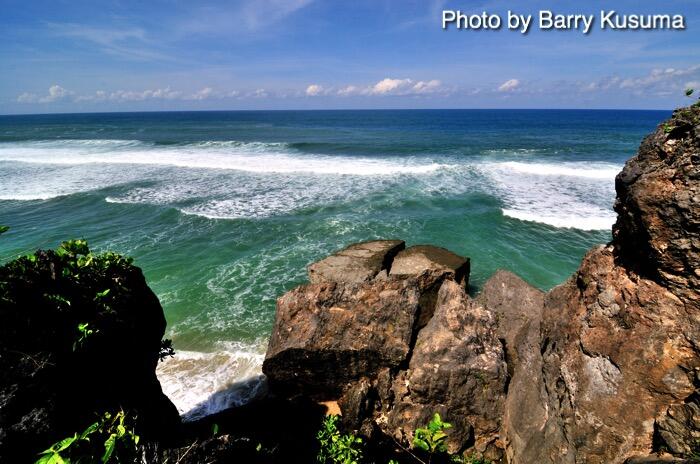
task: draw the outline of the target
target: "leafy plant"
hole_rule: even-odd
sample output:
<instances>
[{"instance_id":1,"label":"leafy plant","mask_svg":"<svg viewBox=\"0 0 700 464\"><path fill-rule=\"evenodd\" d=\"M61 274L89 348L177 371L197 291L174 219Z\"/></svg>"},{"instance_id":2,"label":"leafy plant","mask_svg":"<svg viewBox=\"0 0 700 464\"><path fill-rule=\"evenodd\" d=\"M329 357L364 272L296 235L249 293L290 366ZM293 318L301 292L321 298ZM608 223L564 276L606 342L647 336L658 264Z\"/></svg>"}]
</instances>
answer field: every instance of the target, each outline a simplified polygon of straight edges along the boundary
<instances>
[{"instance_id":1,"label":"leafy plant","mask_svg":"<svg viewBox=\"0 0 700 464\"><path fill-rule=\"evenodd\" d=\"M128 415L123 410L116 413L104 413L100 419L89 426L81 433L76 433L72 436L59 441L41 453L35 464L74 464L99 462L103 464L110 463L130 463L137 462L139 453L139 436L135 434Z\"/></svg>"},{"instance_id":2,"label":"leafy plant","mask_svg":"<svg viewBox=\"0 0 700 464\"><path fill-rule=\"evenodd\" d=\"M362 439L352 434L342 434L338 427L339 416L335 415L330 415L325 418L321 429L317 434L317 439L320 446L319 452L317 456L317 461L322 464L358 464L362 459Z\"/></svg>"},{"instance_id":3,"label":"leafy plant","mask_svg":"<svg viewBox=\"0 0 700 464\"><path fill-rule=\"evenodd\" d=\"M453 426L449 423L443 421L438 413L435 413L433 417L426 427L416 429L414 434L413 445L416 448L426 452L431 456L435 454L447 452L446 440L447 438L446 430Z\"/></svg>"},{"instance_id":4,"label":"leafy plant","mask_svg":"<svg viewBox=\"0 0 700 464\"><path fill-rule=\"evenodd\" d=\"M79 348L83 346L84 342L91 336L100 330L89 328L89 323L79 323L77 329L78 327L79 338L73 343L73 351L75 351Z\"/></svg>"}]
</instances>

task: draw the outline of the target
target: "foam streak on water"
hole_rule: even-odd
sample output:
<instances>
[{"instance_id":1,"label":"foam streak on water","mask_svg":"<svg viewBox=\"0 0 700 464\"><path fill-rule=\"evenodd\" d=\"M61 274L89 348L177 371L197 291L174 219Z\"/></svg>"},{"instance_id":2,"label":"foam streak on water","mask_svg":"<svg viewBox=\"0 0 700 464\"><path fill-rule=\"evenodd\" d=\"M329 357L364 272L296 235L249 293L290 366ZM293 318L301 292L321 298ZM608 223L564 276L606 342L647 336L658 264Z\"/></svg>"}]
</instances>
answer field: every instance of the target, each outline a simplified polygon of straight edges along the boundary
<instances>
[{"instance_id":1,"label":"foam streak on water","mask_svg":"<svg viewBox=\"0 0 700 464\"><path fill-rule=\"evenodd\" d=\"M517 219L539 222L558 227L569 227L591 230L609 228L614 220L611 204L614 197L613 180L621 166L606 163L491 161L495 155L491 149L487 158L452 158L445 156L379 156L318 155L298 152L283 143L201 142L163 146L132 140L59 140L0 144L0 162L5 168L0 175L0 200L24 200L43 199L148 180L153 185L133 187L114 195L105 196L106 201L116 203L171 205L183 213L218 219L235 219L269 217L319 205L345 202L383 190L419 183L428 191L453 182L457 193L469 190L491 193L504 201L503 214ZM386 179L378 184L376 178Z\"/></svg>"}]
</instances>

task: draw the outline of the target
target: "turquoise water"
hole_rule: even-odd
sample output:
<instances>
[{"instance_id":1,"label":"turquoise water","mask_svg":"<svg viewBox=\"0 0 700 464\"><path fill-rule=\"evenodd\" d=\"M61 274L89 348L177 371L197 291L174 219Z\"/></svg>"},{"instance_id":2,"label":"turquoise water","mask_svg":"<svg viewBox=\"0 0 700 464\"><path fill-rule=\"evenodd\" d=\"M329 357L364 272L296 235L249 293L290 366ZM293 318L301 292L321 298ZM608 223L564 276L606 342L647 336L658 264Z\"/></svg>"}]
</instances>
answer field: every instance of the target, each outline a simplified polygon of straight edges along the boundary
<instances>
[{"instance_id":1,"label":"turquoise water","mask_svg":"<svg viewBox=\"0 0 700 464\"><path fill-rule=\"evenodd\" d=\"M626 159L633 155L643 136L669 113L648 111L444 111L213 112L16 116L0 116L0 222L12 228L0 240L0 255L3 261L40 247L54 247L65 238L85 237L96 250L114 250L134 257L163 304L178 357L162 365L159 374L164 387L184 413L199 405L194 416L240 400L259 384L239 385L207 400L207 396L258 373L273 318L275 297L305 280L305 265L352 242L377 238L403 238L409 244L432 243L472 258L472 282L475 291L498 268L510 269L544 290L568 278L587 249L610 239L615 176Z\"/></svg>"}]
</instances>

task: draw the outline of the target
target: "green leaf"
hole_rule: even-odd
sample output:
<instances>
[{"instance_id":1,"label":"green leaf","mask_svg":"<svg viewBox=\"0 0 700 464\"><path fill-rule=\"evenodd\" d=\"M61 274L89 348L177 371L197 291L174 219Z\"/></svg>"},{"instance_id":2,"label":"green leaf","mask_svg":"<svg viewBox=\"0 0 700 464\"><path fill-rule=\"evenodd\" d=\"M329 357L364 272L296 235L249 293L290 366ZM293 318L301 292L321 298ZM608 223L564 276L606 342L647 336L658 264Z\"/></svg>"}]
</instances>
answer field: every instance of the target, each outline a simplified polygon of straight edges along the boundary
<instances>
[{"instance_id":1,"label":"green leaf","mask_svg":"<svg viewBox=\"0 0 700 464\"><path fill-rule=\"evenodd\" d=\"M62 440L56 443L52 448L54 452L58 453L66 449L72 445L78 438L78 436L76 433L73 437L69 437Z\"/></svg>"},{"instance_id":2,"label":"green leaf","mask_svg":"<svg viewBox=\"0 0 700 464\"><path fill-rule=\"evenodd\" d=\"M104 464L108 462L112 455L114 451L116 443L116 438L115 434L111 434L104 443L104 447L105 451L102 457L101 462Z\"/></svg>"},{"instance_id":3,"label":"green leaf","mask_svg":"<svg viewBox=\"0 0 700 464\"><path fill-rule=\"evenodd\" d=\"M106 297L110 292L110 289L106 289L106 290L97 293L95 299L98 299Z\"/></svg>"},{"instance_id":4,"label":"green leaf","mask_svg":"<svg viewBox=\"0 0 700 464\"><path fill-rule=\"evenodd\" d=\"M216 423L215 422L212 426L212 435L214 436L218 435L219 431L219 425Z\"/></svg>"},{"instance_id":5,"label":"green leaf","mask_svg":"<svg viewBox=\"0 0 700 464\"><path fill-rule=\"evenodd\" d=\"M58 453L54 453L43 456L36 461L35 464L69 464L69 462L63 459Z\"/></svg>"},{"instance_id":6,"label":"green leaf","mask_svg":"<svg viewBox=\"0 0 700 464\"><path fill-rule=\"evenodd\" d=\"M80 436L80 439L83 440L88 439L88 436L94 433L98 429L100 425L99 422L95 422L85 429Z\"/></svg>"},{"instance_id":7,"label":"green leaf","mask_svg":"<svg viewBox=\"0 0 700 464\"><path fill-rule=\"evenodd\" d=\"M425 451L429 451L430 448L427 442L420 438L416 437L414 437L413 443L414 447L421 449Z\"/></svg>"}]
</instances>

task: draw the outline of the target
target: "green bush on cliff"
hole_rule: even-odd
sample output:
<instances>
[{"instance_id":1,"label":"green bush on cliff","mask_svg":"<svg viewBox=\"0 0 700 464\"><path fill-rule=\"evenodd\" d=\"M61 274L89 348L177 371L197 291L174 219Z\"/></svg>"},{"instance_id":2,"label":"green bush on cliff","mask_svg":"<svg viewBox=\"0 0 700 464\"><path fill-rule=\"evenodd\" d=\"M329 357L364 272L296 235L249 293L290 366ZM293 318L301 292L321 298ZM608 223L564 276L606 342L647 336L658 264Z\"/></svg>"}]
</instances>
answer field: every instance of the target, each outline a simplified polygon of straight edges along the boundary
<instances>
[{"instance_id":1,"label":"green bush on cliff","mask_svg":"<svg viewBox=\"0 0 700 464\"><path fill-rule=\"evenodd\" d=\"M317 458L317 461L322 464L359 464L362 459L362 439L352 434L342 434L338 427L339 416L335 415L330 415L325 418L321 430L317 433L317 438L320 448Z\"/></svg>"},{"instance_id":2,"label":"green bush on cliff","mask_svg":"<svg viewBox=\"0 0 700 464\"><path fill-rule=\"evenodd\" d=\"M109 431L112 423L117 442L137 434L150 441L158 441L179 426L179 416L175 408L163 394L155 376L155 366L158 360L174 354L171 340L161 340L165 329L165 318L158 299L147 285L141 269L133 265L132 259L115 253L93 253L84 239L63 242L56 250L40 250L0 265L0 368L3 372L0 388L8 392L3 420L8 437L0 442L0 456L18 456L17 462L32 462L43 449L42 462L61 463L65 453L95 451L92 435ZM110 414L115 423L100 422L97 430L73 434L92 422L101 411L118 411L122 408L133 412L131 425L127 427L119 413ZM85 456L81 462L99 462L102 455ZM48 449L48 445L65 436L69 436ZM33 410L42 410L42 415L31 415Z\"/></svg>"}]
</instances>

